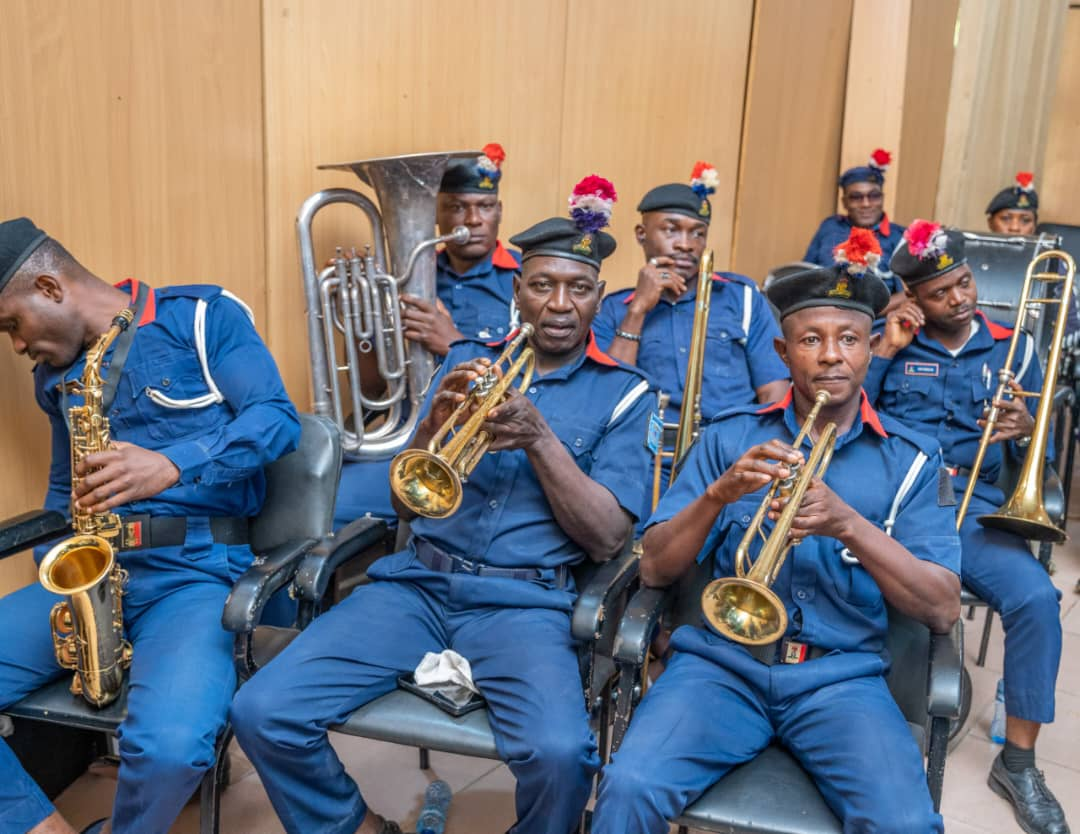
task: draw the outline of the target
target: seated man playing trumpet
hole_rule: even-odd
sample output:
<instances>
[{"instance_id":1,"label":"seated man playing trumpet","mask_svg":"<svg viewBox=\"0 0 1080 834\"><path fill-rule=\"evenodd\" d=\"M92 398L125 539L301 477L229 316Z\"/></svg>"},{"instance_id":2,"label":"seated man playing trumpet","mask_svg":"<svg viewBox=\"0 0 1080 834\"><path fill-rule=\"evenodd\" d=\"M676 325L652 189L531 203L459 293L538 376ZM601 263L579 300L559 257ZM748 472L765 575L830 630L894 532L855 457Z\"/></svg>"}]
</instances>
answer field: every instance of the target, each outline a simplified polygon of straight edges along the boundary
<instances>
[{"instance_id":1,"label":"seated man playing trumpet","mask_svg":"<svg viewBox=\"0 0 1080 834\"><path fill-rule=\"evenodd\" d=\"M471 385L481 391L500 378L503 344L456 342L431 387L412 446L391 467L395 474L440 431L463 402L493 439L458 493L442 506L422 506L425 518L400 498L424 493L420 483L404 483L394 502L413 527L407 549L376 562L367 575L373 580L319 618L242 689L231 710L237 737L255 766L286 830L292 834L398 831L368 807L328 741L326 730L362 705L394 689L399 674L413 670L426 652L452 649L470 661L473 680L485 698L499 751L517 780L515 833L566 834L578 823L600 762L582 696L577 652L569 624L575 591L569 567L585 557L602 562L620 552L643 501L650 453L645 444L655 397L641 372L612 360L598 349L589 329L602 300L601 261L614 250L615 240L604 231L615 194L610 182L591 176L575 187L573 219L549 218L511 239L523 251L523 271L513 290L536 373L495 403L468 399Z\"/></svg>"},{"instance_id":2,"label":"seated man playing trumpet","mask_svg":"<svg viewBox=\"0 0 1080 834\"><path fill-rule=\"evenodd\" d=\"M778 280L767 293L780 312L782 333L775 348L791 372L792 385L785 399L766 407L746 406L729 411L708 426L646 527L640 577L648 586L667 586L695 568L695 561L713 558L717 577L732 576L741 538L757 535L750 522L758 510L782 561L760 566L768 573L779 567L774 583L755 585L758 598L772 600L772 628L763 634L734 607L706 603L705 625L680 627L672 636L673 658L636 710L624 742L603 775L593 822L593 834L655 834L734 766L752 759L775 739L787 746L813 778L846 832L942 832L943 820L933 809L919 750L885 682L886 602L941 633L959 617L959 553L951 503L939 494L940 456L936 442L871 409L860 387L871 360L871 322L890 300L886 286L853 251L846 268L818 269ZM769 484L794 477L805 493L801 502L793 496L788 529L777 521L787 502L765 498ZM835 430L835 449L825 474L802 463L825 451ZM737 584L725 579L702 599L722 601Z\"/></svg>"},{"instance_id":3,"label":"seated man playing trumpet","mask_svg":"<svg viewBox=\"0 0 1080 834\"><path fill-rule=\"evenodd\" d=\"M1069 830L1062 810L1035 764L1034 746L1041 725L1054 720L1054 695L1062 645L1059 592L1032 553L1026 540L1016 533L982 526L977 517L994 512L1004 501L1004 493L995 485L1002 463L1002 443L1013 443L1015 457L1022 458L1035 425L1029 405L1020 397L995 402L994 395L1014 331L991 322L977 310L978 290L966 257L963 235L922 219L913 222L893 256L892 269L906 284L907 301L889 315L883 337L876 347L865 387L882 412L938 438L958 495L966 490L985 422L985 411L991 404L1001 410L959 531L963 553L963 582L1001 615L1005 636L1004 685L1007 720L1005 748L992 764L989 786L1011 803L1023 830L1037 834L1065 834ZM1044 381L1032 339L1022 333L1014 356L1012 390L1040 391Z\"/></svg>"}]
</instances>

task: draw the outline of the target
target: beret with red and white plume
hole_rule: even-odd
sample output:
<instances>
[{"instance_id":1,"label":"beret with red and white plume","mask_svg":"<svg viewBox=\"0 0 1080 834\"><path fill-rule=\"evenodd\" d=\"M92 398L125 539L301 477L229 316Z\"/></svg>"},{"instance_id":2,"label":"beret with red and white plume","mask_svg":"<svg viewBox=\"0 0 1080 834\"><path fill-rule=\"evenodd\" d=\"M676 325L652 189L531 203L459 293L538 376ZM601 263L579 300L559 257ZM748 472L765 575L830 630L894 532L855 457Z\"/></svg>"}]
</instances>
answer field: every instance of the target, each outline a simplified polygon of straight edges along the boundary
<instances>
[{"instance_id":1,"label":"beret with red and white plume","mask_svg":"<svg viewBox=\"0 0 1080 834\"><path fill-rule=\"evenodd\" d=\"M590 264L599 269L601 262L615 250L616 240L602 229L609 225L613 207L617 199L615 188L609 180L596 175L589 175L575 185L568 200L570 217L549 218L510 238L510 242L521 250L523 260L540 255L571 259Z\"/></svg>"},{"instance_id":2,"label":"beret with red and white plume","mask_svg":"<svg viewBox=\"0 0 1080 834\"><path fill-rule=\"evenodd\" d=\"M870 159L866 165L852 167L844 171L838 179L838 184L841 188L845 188L849 185L860 182L870 182L880 186L884 184L884 175L892 161L892 153L879 147L871 155Z\"/></svg>"},{"instance_id":3,"label":"beret with red and white plume","mask_svg":"<svg viewBox=\"0 0 1080 834\"><path fill-rule=\"evenodd\" d=\"M490 194L498 192L498 185L502 175L501 166L506 157L505 151L499 143L487 143L479 156L469 159L454 160L448 167L439 188L442 193L471 193Z\"/></svg>"},{"instance_id":4,"label":"beret with red and white plume","mask_svg":"<svg viewBox=\"0 0 1080 834\"><path fill-rule=\"evenodd\" d=\"M1008 209L1018 209L1037 212L1038 206L1038 196L1033 183L1033 172L1022 171L1015 174L1015 185L1006 188L998 192L987 207L986 211L987 215L993 215L1000 211Z\"/></svg>"},{"instance_id":5,"label":"beret with red and white plume","mask_svg":"<svg viewBox=\"0 0 1080 834\"><path fill-rule=\"evenodd\" d=\"M861 277L869 271L876 272L882 256L882 249L877 237L872 230L860 227L853 227L848 239L835 247L833 251L834 261L849 274L856 277Z\"/></svg>"},{"instance_id":6,"label":"beret with red and white plume","mask_svg":"<svg viewBox=\"0 0 1080 834\"><path fill-rule=\"evenodd\" d=\"M904 232L903 239L894 252L890 262L890 269L910 287L944 274L967 262L963 235L959 232L943 228L940 224L917 218Z\"/></svg>"}]
</instances>

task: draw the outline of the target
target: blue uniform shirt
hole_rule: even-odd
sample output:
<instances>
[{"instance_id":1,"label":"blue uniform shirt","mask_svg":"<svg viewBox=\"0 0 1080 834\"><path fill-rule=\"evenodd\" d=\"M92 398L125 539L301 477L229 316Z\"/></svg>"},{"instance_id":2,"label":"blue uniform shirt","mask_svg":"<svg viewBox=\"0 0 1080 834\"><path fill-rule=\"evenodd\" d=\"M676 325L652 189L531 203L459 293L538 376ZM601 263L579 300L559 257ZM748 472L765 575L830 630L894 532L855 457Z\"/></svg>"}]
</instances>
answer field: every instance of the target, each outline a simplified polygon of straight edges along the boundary
<instances>
[{"instance_id":1,"label":"blue uniform shirt","mask_svg":"<svg viewBox=\"0 0 1080 834\"><path fill-rule=\"evenodd\" d=\"M767 302L750 278L732 273L716 273L713 278L702 382L702 414L707 418L736 406L756 402L756 388L774 381L789 378L787 368L776 353L772 340L782 334ZM664 422L677 423L680 414L693 324L696 295L696 287L673 303L663 299L645 316L637 363L671 399ZM599 345L608 350L634 293L628 289L608 294L593 325Z\"/></svg>"},{"instance_id":2,"label":"blue uniform shirt","mask_svg":"<svg viewBox=\"0 0 1080 834\"><path fill-rule=\"evenodd\" d=\"M810 243L804 256L804 261L828 267L834 265L833 249L848 239L853 227L848 217L844 215L833 215L823 220ZM881 221L872 228L882 248L882 254L879 268L891 293L895 293L903 289L900 280L887 271L893 252L902 239L905 227L891 222L885 214Z\"/></svg>"},{"instance_id":3,"label":"blue uniform shirt","mask_svg":"<svg viewBox=\"0 0 1080 834\"><path fill-rule=\"evenodd\" d=\"M273 359L241 305L211 285L151 289L108 415L113 438L162 453L180 469L180 482L155 496L119 507L116 513L167 516L254 516L261 508L265 493L264 466L296 448L301 433L297 414L285 391ZM82 398L61 393L57 386L63 381L81 380L85 356L65 370L39 364L35 369L35 396L51 423L52 452L46 508L69 513L71 492L70 445L66 408L82 404ZM209 392L195 347L194 324L196 305L199 299L207 301L205 341L209 370L225 401L202 408L166 408L154 401L148 393L152 389L175 401L201 397ZM107 381L111 348L102 368ZM134 299L139 285L131 280L129 289ZM127 290L127 281L117 286Z\"/></svg>"},{"instance_id":4,"label":"blue uniform shirt","mask_svg":"<svg viewBox=\"0 0 1080 834\"><path fill-rule=\"evenodd\" d=\"M920 452L926 456L911 487L898 506L892 536L918 558L936 563L959 575L960 552L951 500L941 507L938 490L941 461L936 442L886 416L879 416L870 408L864 394L861 412L850 430L837 439L835 453L823 480L865 519L883 528L901 485ZM843 545L836 539L812 536L791 549L772 589L786 605L789 617L787 636L827 650L880 653L884 649L887 626L886 605L877 583L861 565L851 565L842 560ZM697 498L750 447L775 438L791 443L799 430L790 394L782 401L755 411L753 406L736 409L709 425L691 451L676 483L669 489L649 521L650 525L669 520ZM698 560L713 556L716 578L734 575L734 553L765 492L765 487L723 508L707 538ZM802 449L808 457L811 444L807 438ZM766 518L764 529L767 535L772 525ZM755 556L760 546L753 545L750 553Z\"/></svg>"},{"instance_id":5,"label":"blue uniform shirt","mask_svg":"<svg viewBox=\"0 0 1080 834\"><path fill-rule=\"evenodd\" d=\"M583 472L610 491L624 510L636 517L644 502L645 478L651 456L645 444L649 418L657 403L646 378L636 369L620 364L598 350L591 335L588 348L577 360L542 376L535 375L525 392ZM447 519L416 518L411 524L412 533L453 554L496 566L548 568L581 560L581 548L560 528L538 479L523 449L485 455L465 484L462 506ZM471 341L455 342L429 390L423 413L428 412L430 399L445 373L460 363L478 357L496 358L504 348Z\"/></svg>"},{"instance_id":6,"label":"blue uniform shirt","mask_svg":"<svg viewBox=\"0 0 1080 834\"><path fill-rule=\"evenodd\" d=\"M938 440L947 466L969 468L973 464L982 431L977 422L992 399L998 385L998 372L1004 363L1013 331L990 321L980 312L975 318L980 327L955 358L940 342L928 338L921 329L910 344L890 360L874 356L864 385L869 396L881 411ZM1030 338L1023 334L1013 362L1018 381L1027 391L1039 391L1042 386L1042 372ZM991 501L1001 501L1001 493L993 487L1000 471L1002 455L999 443L989 445L981 471L978 492ZM1032 409L1037 401L1031 400L1028 404Z\"/></svg>"},{"instance_id":7,"label":"blue uniform shirt","mask_svg":"<svg viewBox=\"0 0 1080 834\"><path fill-rule=\"evenodd\" d=\"M502 246L498 241L493 251L483 260L461 275L453 271L446 253L442 251L437 258L437 293L459 331L466 337L487 341L504 337L511 329L511 305L513 294L513 275L520 273L520 256Z\"/></svg>"}]
</instances>

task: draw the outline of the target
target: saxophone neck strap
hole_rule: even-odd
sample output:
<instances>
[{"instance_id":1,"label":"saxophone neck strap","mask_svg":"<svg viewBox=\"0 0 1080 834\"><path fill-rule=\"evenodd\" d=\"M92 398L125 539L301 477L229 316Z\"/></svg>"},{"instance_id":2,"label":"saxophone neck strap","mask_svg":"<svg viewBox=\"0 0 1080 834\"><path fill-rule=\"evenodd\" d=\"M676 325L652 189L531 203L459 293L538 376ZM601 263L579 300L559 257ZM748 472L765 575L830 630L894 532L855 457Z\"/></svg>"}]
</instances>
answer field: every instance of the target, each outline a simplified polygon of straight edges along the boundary
<instances>
[{"instance_id":1,"label":"saxophone neck strap","mask_svg":"<svg viewBox=\"0 0 1080 834\"><path fill-rule=\"evenodd\" d=\"M103 411L107 414L115 398L120 378L131 348L140 321L149 296L150 288L146 283L139 282L136 298L133 305L134 317L132 322L115 340L108 373L103 383L102 390L102 401Z\"/></svg>"}]
</instances>

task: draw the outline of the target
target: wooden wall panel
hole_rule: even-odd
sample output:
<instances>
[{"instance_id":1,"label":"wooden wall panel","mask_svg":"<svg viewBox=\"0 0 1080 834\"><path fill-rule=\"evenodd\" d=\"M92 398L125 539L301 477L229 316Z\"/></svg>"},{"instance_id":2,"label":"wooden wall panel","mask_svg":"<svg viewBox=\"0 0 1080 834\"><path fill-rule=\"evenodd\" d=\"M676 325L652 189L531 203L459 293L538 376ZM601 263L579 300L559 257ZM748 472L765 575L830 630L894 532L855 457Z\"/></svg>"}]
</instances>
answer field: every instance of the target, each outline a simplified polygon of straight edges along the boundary
<instances>
[{"instance_id":1,"label":"wooden wall panel","mask_svg":"<svg viewBox=\"0 0 1080 834\"><path fill-rule=\"evenodd\" d=\"M761 281L772 267L801 258L821 219L834 210L841 136L852 0L759 0L756 7L748 83L734 235L734 268Z\"/></svg>"},{"instance_id":2,"label":"wooden wall panel","mask_svg":"<svg viewBox=\"0 0 1080 834\"><path fill-rule=\"evenodd\" d=\"M310 402L304 309L294 228L295 215L302 201L319 189L335 186L364 189L353 175L316 171L317 164L424 151L477 149L490 141L500 141L508 152L500 191L504 204L502 239L559 209L563 187L557 176L566 30L566 0L540 3L518 0L492 4L475 0L448 4L409 0L320 0L300 3L295 0L264 0L264 24L267 180L267 247L271 342L294 400L303 406ZM333 207L318 218L315 240L320 253L331 254L335 245L360 243L370 238L359 213Z\"/></svg>"},{"instance_id":3,"label":"wooden wall panel","mask_svg":"<svg viewBox=\"0 0 1080 834\"><path fill-rule=\"evenodd\" d=\"M31 0L6 0L0 36L0 122L0 218L27 214L62 242L96 274L113 281L133 274L154 284L212 282L225 285L247 299L264 323L261 67L259 0L222 3L212 0L190 0L182 5L165 0L76 0L42 3ZM6 344L0 347L0 395L5 405L5 429L0 435L0 459L5 463L5 478L0 483L0 518L41 504L48 458L46 423L33 401L28 361L15 358ZM0 593L33 577L26 560L0 564Z\"/></svg>"},{"instance_id":4,"label":"wooden wall panel","mask_svg":"<svg viewBox=\"0 0 1080 834\"><path fill-rule=\"evenodd\" d=\"M643 258L632 231L639 217L634 208L647 189L666 182L686 182L696 160L706 160L717 166L721 185L711 200L714 209L709 242L715 251L717 268L728 269L752 9L751 0L685 0L679 3L659 4L645 0L570 0L561 149L558 171L558 201L550 210L565 212L565 198L575 182L587 173L599 172L613 181L620 196L612 226L620 247L604 266L604 275L611 289L633 284Z\"/></svg>"},{"instance_id":5,"label":"wooden wall panel","mask_svg":"<svg viewBox=\"0 0 1080 834\"><path fill-rule=\"evenodd\" d=\"M1080 102L1080 7L1074 6L1067 13L1061 62L1051 111L1045 160L1042 171L1036 171L1036 185L1040 198L1040 220L1080 225L1080 200L1076 199L1080 191Z\"/></svg>"}]
</instances>

